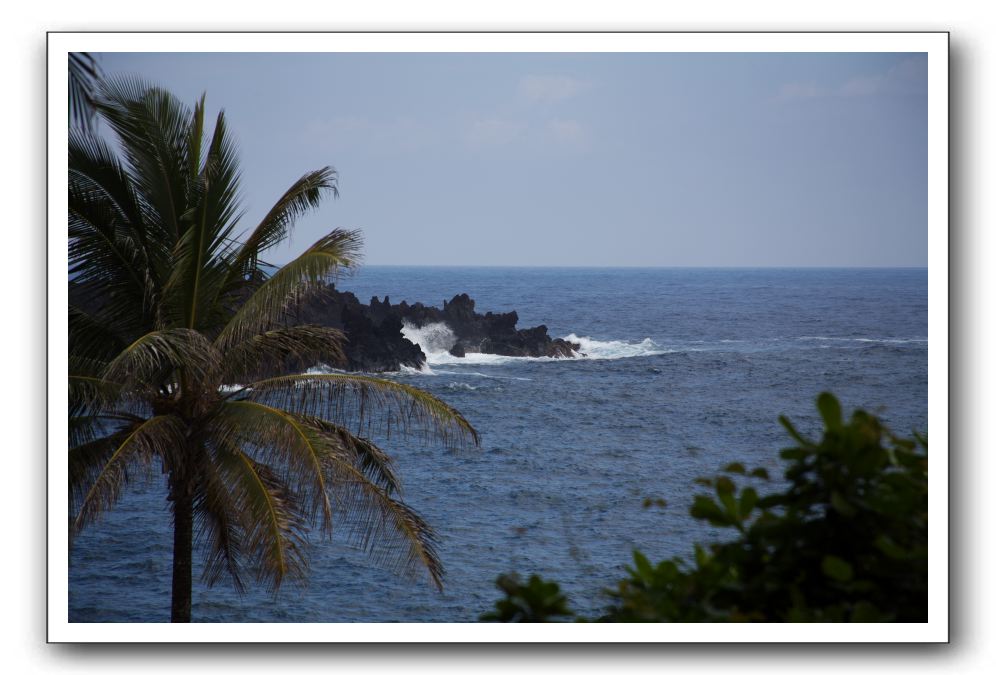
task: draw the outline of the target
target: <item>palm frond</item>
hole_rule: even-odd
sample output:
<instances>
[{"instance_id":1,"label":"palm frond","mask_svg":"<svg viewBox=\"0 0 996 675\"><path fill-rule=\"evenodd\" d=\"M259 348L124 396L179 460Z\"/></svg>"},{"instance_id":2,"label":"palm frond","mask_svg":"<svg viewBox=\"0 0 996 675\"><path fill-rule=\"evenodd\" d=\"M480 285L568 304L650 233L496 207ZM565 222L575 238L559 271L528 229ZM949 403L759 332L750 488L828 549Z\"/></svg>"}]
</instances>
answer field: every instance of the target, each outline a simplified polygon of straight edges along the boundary
<instances>
[{"instance_id":1,"label":"palm frond","mask_svg":"<svg viewBox=\"0 0 996 675\"><path fill-rule=\"evenodd\" d=\"M127 346L122 337L128 333L132 327L130 324L119 325L113 318L95 315L71 304L69 308L68 330L73 362L70 366L70 372L81 374L86 373L94 375L99 374L104 366Z\"/></svg>"},{"instance_id":2,"label":"palm frond","mask_svg":"<svg viewBox=\"0 0 996 675\"><path fill-rule=\"evenodd\" d=\"M182 369L193 381L199 381L209 387L221 361L220 355L210 342L198 331L180 328L147 333L127 347L108 364L102 379L127 385L131 383L158 386L169 382L172 372Z\"/></svg>"},{"instance_id":3,"label":"palm frond","mask_svg":"<svg viewBox=\"0 0 996 675\"><path fill-rule=\"evenodd\" d=\"M243 522L240 516L240 505L215 461L205 461L196 477L197 483L195 494L194 509L198 525L197 540L207 543L208 553L202 576L203 581L209 588L225 577L231 580L236 591L242 595L245 591L243 552L244 542Z\"/></svg>"},{"instance_id":4,"label":"palm frond","mask_svg":"<svg viewBox=\"0 0 996 675\"><path fill-rule=\"evenodd\" d=\"M110 437L114 440L108 444L102 443L103 439L70 449L70 496L72 504L78 504L78 510L71 529L71 534L77 533L116 503L124 484L128 482L130 469L137 467L149 471L153 459L166 457L185 441L184 434L185 426L182 420L172 415L162 415L131 425Z\"/></svg>"},{"instance_id":5,"label":"palm frond","mask_svg":"<svg viewBox=\"0 0 996 675\"><path fill-rule=\"evenodd\" d=\"M227 131L223 111L218 116L203 167L196 176L190 178L187 193L187 210L180 216L185 228L173 252L174 267L164 293L169 300L164 309L167 313L166 324L195 328L210 328L217 323L218 313L223 309L216 306L229 274L228 252L230 235L238 219L238 185L239 175L236 148ZM188 158L200 152L199 141L187 149ZM195 112L194 129L202 123ZM191 129L190 138L196 133Z\"/></svg>"},{"instance_id":6,"label":"palm frond","mask_svg":"<svg viewBox=\"0 0 996 675\"><path fill-rule=\"evenodd\" d=\"M94 441L113 433L124 425L139 423L145 420L140 416L132 414L126 411L110 410L110 411L87 415L71 416L68 423L69 433L69 447L74 448Z\"/></svg>"},{"instance_id":7,"label":"palm frond","mask_svg":"<svg viewBox=\"0 0 996 675\"><path fill-rule=\"evenodd\" d=\"M189 180L195 180L201 171L201 147L203 139L204 123L204 113L206 97L206 93L203 93L200 99L196 102L188 129L187 150L187 171Z\"/></svg>"},{"instance_id":8,"label":"palm frond","mask_svg":"<svg viewBox=\"0 0 996 675\"><path fill-rule=\"evenodd\" d=\"M73 52L68 55L69 119L85 129L90 128L94 115L94 98L96 85L101 76L101 70L93 55L83 52Z\"/></svg>"},{"instance_id":9,"label":"palm frond","mask_svg":"<svg viewBox=\"0 0 996 675\"><path fill-rule=\"evenodd\" d=\"M70 214L74 209L74 198L83 203L98 203L107 207L109 217L99 223L107 228L113 223L120 228L128 228L121 232L122 236L130 236L137 240L143 249L156 245L154 227L156 223L155 214L150 213L140 194L135 191L131 176L103 138L92 134L72 131L70 135L68 148L70 200ZM145 261L151 257L146 250Z\"/></svg>"},{"instance_id":10,"label":"palm frond","mask_svg":"<svg viewBox=\"0 0 996 675\"><path fill-rule=\"evenodd\" d=\"M257 334L276 328L295 292L305 291L321 287L341 270L355 266L358 262L361 239L359 233L354 231L335 230L319 240L296 259L282 267L259 287L239 308L215 341L222 351Z\"/></svg>"},{"instance_id":11,"label":"palm frond","mask_svg":"<svg viewBox=\"0 0 996 675\"><path fill-rule=\"evenodd\" d=\"M316 360L330 365L346 361L341 344L346 338L340 330L320 326L298 325L285 328L278 328L255 336L231 347L223 356L223 381L229 384L244 383L249 378L261 377L278 369L283 370L289 362L308 363Z\"/></svg>"},{"instance_id":12,"label":"palm frond","mask_svg":"<svg viewBox=\"0 0 996 675\"><path fill-rule=\"evenodd\" d=\"M114 452L138 427L144 420L139 419L128 422L112 421L111 425L97 416L75 417L70 419L70 449L68 454L69 476L69 504L70 514L77 514L88 492Z\"/></svg>"},{"instance_id":13,"label":"palm frond","mask_svg":"<svg viewBox=\"0 0 996 675\"><path fill-rule=\"evenodd\" d=\"M337 172L331 167L325 167L319 170L308 172L294 183L279 199L243 243L233 261L232 274L245 278L255 270L260 254L283 241L288 235L296 219L311 210L318 207L324 195L329 192L333 198L338 197Z\"/></svg>"},{"instance_id":14,"label":"palm frond","mask_svg":"<svg viewBox=\"0 0 996 675\"><path fill-rule=\"evenodd\" d=\"M241 447L253 447L252 457L274 468L279 467L285 482L295 487L311 522L318 522L323 531L330 533L333 525L332 516L331 491L326 481L326 464L330 461L347 461L319 430L302 422L287 412L254 401L230 401L223 404L212 419L209 430L210 438Z\"/></svg>"},{"instance_id":15,"label":"palm frond","mask_svg":"<svg viewBox=\"0 0 996 675\"><path fill-rule=\"evenodd\" d=\"M316 419L299 416L253 401L236 401L225 403L222 410L212 421L211 439L219 438L229 444L252 448L251 455L271 468L287 483L298 487L298 495L311 522L317 522L329 537L335 530L344 530L347 540L363 549L379 563L409 573L424 568L437 586L441 584L442 566L436 553L433 532L415 512L390 494L399 484L390 469L390 460L370 442L353 436L347 431Z\"/></svg>"},{"instance_id":16,"label":"palm frond","mask_svg":"<svg viewBox=\"0 0 996 675\"><path fill-rule=\"evenodd\" d=\"M477 432L460 413L441 400L418 388L390 380L368 376L343 373L280 376L249 383L243 395L250 400L263 401L298 414L324 419L356 431L357 435L370 436L374 433L420 435L426 440L439 440L452 448L480 444Z\"/></svg>"},{"instance_id":17,"label":"palm frond","mask_svg":"<svg viewBox=\"0 0 996 675\"><path fill-rule=\"evenodd\" d=\"M117 175L121 168L106 164L106 158L96 157L103 151L82 144L82 135L70 138L70 164L68 197L69 269L75 296L104 311L119 324L135 324L151 316L151 310L157 290L154 270L150 265L145 223L141 219L142 207L131 194L127 178ZM90 145L99 146L101 142L93 141Z\"/></svg>"},{"instance_id":18,"label":"palm frond","mask_svg":"<svg viewBox=\"0 0 996 675\"><path fill-rule=\"evenodd\" d=\"M256 571L257 580L267 583L271 591L275 591L286 578L303 579L308 566L306 554L306 519L296 506L299 500L286 483L269 467L251 458L229 441L222 439L213 446L220 477L226 484L240 520L241 534L240 546L246 565Z\"/></svg>"},{"instance_id":19,"label":"palm frond","mask_svg":"<svg viewBox=\"0 0 996 675\"><path fill-rule=\"evenodd\" d=\"M392 458L383 450L368 439L354 435L345 428L323 419L303 416L296 416L301 422L314 427L330 438L334 444L341 448L343 453L352 458L352 463L360 468L369 479L388 494L401 494L402 486L394 471Z\"/></svg>"},{"instance_id":20,"label":"palm frond","mask_svg":"<svg viewBox=\"0 0 996 675\"><path fill-rule=\"evenodd\" d=\"M180 216L186 211L189 126L192 118L191 112L168 92L136 78L119 76L102 80L95 103L98 113L116 134L129 164L129 172L143 195L161 219L165 233L170 237L166 243L171 244L179 239L185 228Z\"/></svg>"},{"instance_id":21,"label":"palm frond","mask_svg":"<svg viewBox=\"0 0 996 675\"><path fill-rule=\"evenodd\" d=\"M362 548L379 565L413 576L423 569L437 589L442 590L443 566L436 550L436 533L411 507L394 498L383 488L370 481L359 468L351 465L343 465L336 468L343 473L340 486L345 485L352 489L344 490L344 498L339 501L350 542Z\"/></svg>"},{"instance_id":22,"label":"palm frond","mask_svg":"<svg viewBox=\"0 0 996 675\"><path fill-rule=\"evenodd\" d=\"M71 373L68 377L68 394L70 415L77 417L87 416L112 407L122 400L123 386L119 383L107 380L99 376Z\"/></svg>"}]
</instances>

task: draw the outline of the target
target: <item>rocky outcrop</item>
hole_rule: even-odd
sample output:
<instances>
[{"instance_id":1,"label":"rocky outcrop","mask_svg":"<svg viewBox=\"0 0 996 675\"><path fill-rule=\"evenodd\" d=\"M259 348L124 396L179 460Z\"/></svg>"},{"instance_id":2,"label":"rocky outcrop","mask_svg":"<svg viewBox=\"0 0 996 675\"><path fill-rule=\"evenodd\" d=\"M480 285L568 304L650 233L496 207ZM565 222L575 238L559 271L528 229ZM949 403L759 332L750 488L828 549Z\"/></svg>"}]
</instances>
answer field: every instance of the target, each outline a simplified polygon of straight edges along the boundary
<instances>
[{"instance_id":1,"label":"rocky outcrop","mask_svg":"<svg viewBox=\"0 0 996 675\"><path fill-rule=\"evenodd\" d=\"M498 314L490 312L482 315L475 312L475 301L465 293L456 296L448 302L444 300L442 310L419 303L411 306L404 302L387 310L412 325L420 327L435 323L445 323L453 332L458 341L450 350L451 355L461 357L468 353L483 353L523 357L529 356L566 357L576 356L580 345L559 339L550 339L545 324L529 329L517 329L518 316L515 311ZM372 307L376 305L383 311L389 300L379 303L375 297L371 302Z\"/></svg>"},{"instance_id":2,"label":"rocky outcrop","mask_svg":"<svg viewBox=\"0 0 996 675\"><path fill-rule=\"evenodd\" d=\"M426 358L421 349L402 335L402 321L399 317L380 312L362 303L352 292L341 292L330 287L289 308L288 315L289 323L327 326L341 330L347 336L343 348L347 360L346 364L326 364L355 371L376 372L397 371L403 366L420 368Z\"/></svg>"},{"instance_id":3,"label":"rocky outcrop","mask_svg":"<svg viewBox=\"0 0 996 675\"><path fill-rule=\"evenodd\" d=\"M517 329L517 312L477 314L474 301L466 294L459 294L449 301L444 300L442 308L404 302L392 306L388 296L382 301L375 297L366 305L360 302L353 293L340 291L330 287L291 307L287 319L296 323L318 324L341 329L346 335L345 351L348 369L372 372L399 370L401 366L421 367L427 359L419 346L406 339L402 333L403 323L418 327L445 323L457 340L449 350L451 356L462 357L469 353L484 353L511 356L577 357L580 344L550 338L545 325L527 329Z\"/></svg>"}]
</instances>

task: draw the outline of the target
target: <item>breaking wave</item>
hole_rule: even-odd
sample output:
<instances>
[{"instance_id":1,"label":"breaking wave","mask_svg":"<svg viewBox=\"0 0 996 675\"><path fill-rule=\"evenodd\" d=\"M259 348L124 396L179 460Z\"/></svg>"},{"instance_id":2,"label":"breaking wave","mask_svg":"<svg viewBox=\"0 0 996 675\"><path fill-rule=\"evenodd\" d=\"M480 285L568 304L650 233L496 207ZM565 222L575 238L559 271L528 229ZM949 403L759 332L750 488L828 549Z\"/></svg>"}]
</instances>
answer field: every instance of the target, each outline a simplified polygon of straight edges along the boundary
<instances>
[{"instance_id":1,"label":"breaking wave","mask_svg":"<svg viewBox=\"0 0 996 675\"><path fill-rule=\"evenodd\" d=\"M619 340L601 341L584 336L578 336L572 333L564 338L567 342L572 342L581 344L580 351L590 359L616 359L658 355L671 352L675 350L663 348L648 337L638 342L628 342Z\"/></svg>"},{"instance_id":2,"label":"breaking wave","mask_svg":"<svg viewBox=\"0 0 996 675\"><path fill-rule=\"evenodd\" d=\"M436 374L444 371L433 371L432 366L461 364L466 365L499 365L507 363L527 361L560 362L575 360L567 358L539 357L517 357L477 353L468 353L463 357L455 357L448 352L457 342L456 336L445 323L432 323L418 328L404 321L402 331L404 337L420 347L427 358L426 366L420 371L406 368L404 372L419 372L425 374ZM563 339L581 345L579 359L599 360L628 358L661 354L673 351L662 347L649 338L636 342L616 341L599 341L586 336L578 336L572 333Z\"/></svg>"}]
</instances>

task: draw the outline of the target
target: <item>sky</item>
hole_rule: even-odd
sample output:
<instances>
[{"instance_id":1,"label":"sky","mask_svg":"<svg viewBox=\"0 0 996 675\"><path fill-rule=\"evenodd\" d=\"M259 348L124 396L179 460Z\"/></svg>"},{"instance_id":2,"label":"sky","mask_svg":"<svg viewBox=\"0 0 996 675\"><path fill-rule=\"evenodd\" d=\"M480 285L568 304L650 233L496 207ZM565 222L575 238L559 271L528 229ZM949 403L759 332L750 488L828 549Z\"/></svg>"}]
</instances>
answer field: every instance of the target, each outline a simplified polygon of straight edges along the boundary
<instances>
[{"instance_id":1,"label":"sky","mask_svg":"<svg viewBox=\"0 0 996 675\"><path fill-rule=\"evenodd\" d=\"M811 266L927 266L927 62L924 54L796 53L769 54L593 53L352 54L194 53L108 53L96 55L106 75L129 73L165 87L191 106L206 91L209 117L222 109L241 150L244 229L252 228L289 185L306 171L330 165L339 172L340 197L299 221L290 242L271 252L269 262L284 263L333 228L361 229L366 265L409 265L806 267Z\"/></svg>"}]
</instances>

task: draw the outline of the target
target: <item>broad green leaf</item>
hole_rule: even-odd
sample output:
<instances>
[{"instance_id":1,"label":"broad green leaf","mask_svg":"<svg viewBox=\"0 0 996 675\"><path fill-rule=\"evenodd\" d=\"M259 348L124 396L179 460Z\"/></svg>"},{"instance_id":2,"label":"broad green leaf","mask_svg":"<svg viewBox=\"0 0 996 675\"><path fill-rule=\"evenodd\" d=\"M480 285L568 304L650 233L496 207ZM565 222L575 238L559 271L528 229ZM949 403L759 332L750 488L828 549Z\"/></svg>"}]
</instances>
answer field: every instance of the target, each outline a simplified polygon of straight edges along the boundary
<instances>
[{"instance_id":1,"label":"broad green leaf","mask_svg":"<svg viewBox=\"0 0 996 675\"><path fill-rule=\"evenodd\" d=\"M827 555L823 557L821 566L824 573L828 576L838 581L843 582L850 581L853 577L853 570L852 565L837 556L831 555Z\"/></svg>"},{"instance_id":2,"label":"broad green leaf","mask_svg":"<svg viewBox=\"0 0 996 675\"><path fill-rule=\"evenodd\" d=\"M741 518L746 519L754 508L758 500L758 496L756 491L752 488L748 487L741 491L739 507L739 513Z\"/></svg>"},{"instance_id":3,"label":"broad green leaf","mask_svg":"<svg viewBox=\"0 0 996 675\"><path fill-rule=\"evenodd\" d=\"M735 490L735 485L732 480L725 476L721 476L716 481L716 491L718 495L724 495L733 493Z\"/></svg>"},{"instance_id":4,"label":"broad green leaf","mask_svg":"<svg viewBox=\"0 0 996 675\"><path fill-rule=\"evenodd\" d=\"M690 512L692 516L698 519L705 519L716 525L725 525L729 524L729 519L715 502L710 498L701 495L695 497Z\"/></svg>"},{"instance_id":5,"label":"broad green leaf","mask_svg":"<svg viewBox=\"0 0 996 675\"><path fill-rule=\"evenodd\" d=\"M652 580L654 575L653 571L653 567L647 558L639 550L634 550L633 557L637 572L642 579L648 583Z\"/></svg>"},{"instance_id":6,"label":"broad green leaf","mask_svg":"<svg viewBox=\"0 0 996 675\"><path fill-rule=\"evenodd\" d=\"M832 491L831 496L831 503L836 510L842 515L846 517L852 517L857 514L858 511L856 507L850 503L837 491Z\"/></svg>"},{"instance_id":7,"label":"broad green leaf","mask_svg":"<svg viewBox=\"0 0 996 675\"><path fill-rule=\"evenodd\" d=\"M838 430L842 425L842 413L840 405L837 399L831 394L827 392L823 392L817 398L817 406L828 430Z\"/></svg>"}]
</instances>

